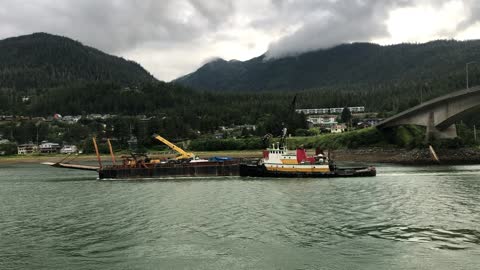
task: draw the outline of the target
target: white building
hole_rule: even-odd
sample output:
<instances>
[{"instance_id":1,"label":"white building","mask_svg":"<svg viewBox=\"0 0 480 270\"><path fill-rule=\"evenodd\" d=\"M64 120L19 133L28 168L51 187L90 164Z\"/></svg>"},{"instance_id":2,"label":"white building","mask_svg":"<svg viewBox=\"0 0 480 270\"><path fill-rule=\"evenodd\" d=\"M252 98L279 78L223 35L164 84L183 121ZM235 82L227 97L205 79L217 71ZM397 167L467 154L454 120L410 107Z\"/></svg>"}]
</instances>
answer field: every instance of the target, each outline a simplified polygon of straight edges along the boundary
<instances>
[{"instance_id":1,"label":"white building","mask_svg":"<svg viewBox=\"0 0 480 270\"><path fill-rule=\"evenodd\" d=\"M364 106L360 106L358 107L348 107L350 111L350 112L355 113L360 113L365 112L365 108Z\"/></svg>"},{"instance_id":2,"label":"white building","mask_svg":"<svg viewBox=\"0 0 480 270\"><path fill-rule=\"evenodd\" d=\"M63 154L69 154L76 153L78 152L78 148L74 145L65 145L60 149L60 153Z\"/></svg>"},{"instance_id":3,"label":"white building","mask_svg":"<svg viewBox=\"0 0 480 270\"><path fill-rule=\"evenodd\" d=\"M22 144L17 146L17 154L19 155L23 155L30 154L38 152L38 146L30 143L31 144Z\"/></svg>"},{"instance_id":4,"label":"white building","mask_svg":"<svg viewBox=\"0 0 480 270\"><path fill-rule=\"evenodd\" d=\"M331 133L341 133L346 131L346 125L344 124L336 124L331 126Z\"/></svg>"},{"instance_id":5,"label":"white building","mask_svg":"<svg viewBox=\"0 0 480 270\"><path fill-rule=\"evenodd\" d=\"M323 125L330 125L337 124L336 118L335 116L331 116L316 115L312 116L308 116L306 120L312 123L316 126Z\"/></svg>"},{"instance_id":6,"label":"white building","mask_svg":"<svg viewBox=\"0 0 480 270\"><path fill-rule=\"evenodd\" d=\"M343 108L330 108L330 113L339 114L343 112Z\"/></svg>"},{"instance_id":7,"label":"white building","mask_svg":"<svg viewBox=\"0 0 480 270\"><path fill-rule=\"evenodd\" d=\"M308 115L311 114L327 114L331 111L330 110L329 108L321 108L319 109L297 109L296 112L299 113L303 113Z\"/></svg>"},{"instance_id":8,"label":"white building","mask_svg":"<svg viewBox=\"0 0 480 270\"><path fill-rule=\"evenodd\" d=\"M296 112L299 113L303 113L307 115L324 114L338 114L342 113L344 108L320 108L316 109L297 109ZM351 113L360 113L365 112L365 107L363 106L358 106L356 107L348 107Z\"/></svg>"},{"instance_id":9,"label":"white building","mask_svg":"<svg viewBox=\"0 0 480 270\"><path fill-rule=\"evenodd\" d=\"M41 145L40 143L39 149L41 153L58 153L61 148L59 144L57 143L52 143L44 141Z\"/></svg>"},{"instance_id":10,"label":"white building","mask_svg":"<svg viewBox=\"0 0 480 270\"><path fill-rule=\"evenodd\" d=\"M67 123L69 124L73 124L78 122L82 117L81 115L73 116L67 115L62 118L62 121Z\"/></svg>"}]
</instances>

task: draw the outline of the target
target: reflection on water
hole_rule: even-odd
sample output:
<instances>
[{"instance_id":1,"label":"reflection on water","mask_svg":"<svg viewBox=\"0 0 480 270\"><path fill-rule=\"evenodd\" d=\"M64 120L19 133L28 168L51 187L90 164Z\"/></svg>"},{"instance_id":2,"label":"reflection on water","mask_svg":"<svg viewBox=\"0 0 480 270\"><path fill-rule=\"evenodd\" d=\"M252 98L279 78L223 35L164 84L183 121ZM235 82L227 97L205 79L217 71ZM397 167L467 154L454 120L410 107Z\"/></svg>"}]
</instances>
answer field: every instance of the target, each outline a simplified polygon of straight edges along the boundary
<instances>
[{"instance_id":1,"label":"reflection on water","mask_svg":"<svg viewBox=\"0 0 480 270\"><path fill-rule=\"evenodd\" d=\"M261 179L236 177L208 179L185 178L162 181L98 181L92 172L69 171L36 165L0 165L0 269L269 269L477 269L480 264L480 166L422 167L380 166L378 176L373 178L318 179Z\"/></svg>"}]
</instances>

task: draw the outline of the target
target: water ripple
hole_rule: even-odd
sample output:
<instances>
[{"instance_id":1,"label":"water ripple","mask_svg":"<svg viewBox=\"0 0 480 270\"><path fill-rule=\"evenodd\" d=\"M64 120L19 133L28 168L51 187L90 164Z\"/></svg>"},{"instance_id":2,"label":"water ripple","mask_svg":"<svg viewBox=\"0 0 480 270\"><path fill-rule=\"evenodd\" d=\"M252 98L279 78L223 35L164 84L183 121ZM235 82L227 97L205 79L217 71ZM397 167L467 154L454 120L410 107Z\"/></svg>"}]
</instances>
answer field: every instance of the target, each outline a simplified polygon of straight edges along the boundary
<instances>
[{"instance_id":1,"label":"water ripple","mask_svg":"<svg viewBox=\"0 0 480 270\"><path fill-rule=\"evenodd\" d=\"M66 264L71 269L283 269L381 269L388 264L393 269L421 269L427 260L432 269L477 269L480 246L480 213L480 183L476 167L420 168L418 167L379 167L380 175L374 178L339 179L243 179L236 177L212 179L174 179L163 181L85 181L86 176L78 172L64 177L49 168L39 173L37 167L6 168L6 173L0 176L0 269L64 269Z\"/></svg>"},{"instance_id":2,"label":"water ripple","mask_svg":"<svg viewBox=\"0 0 480 270\"><path fill-rule=\"evenodd\" d=\"M396 225L373 225L371 226L357 227L347 226L340 228L341 235L349 237L366 236L389 240L407 242L414 242L433 243L438 249L446 249L459 250L476 247L470 244L480 244L480 232L475 230L465 229L455 229L449 230L437 228L433 226L424 227L420 227Z\"/></svg>"}]
</instances>

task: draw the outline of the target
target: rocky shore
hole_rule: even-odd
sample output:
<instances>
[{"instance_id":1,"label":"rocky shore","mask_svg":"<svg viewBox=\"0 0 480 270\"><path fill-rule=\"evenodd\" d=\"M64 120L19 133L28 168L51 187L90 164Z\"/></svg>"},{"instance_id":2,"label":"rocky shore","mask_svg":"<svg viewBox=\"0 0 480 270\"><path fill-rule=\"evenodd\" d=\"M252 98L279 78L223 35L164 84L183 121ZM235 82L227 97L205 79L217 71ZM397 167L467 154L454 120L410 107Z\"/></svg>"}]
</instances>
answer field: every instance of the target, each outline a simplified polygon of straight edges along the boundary
<instances>
[{"instance_id":1,"label":"rocky shore","mask_svg":"<svg viewBox=\"0 0 480 270\"><path fill-rule=\"evenodd\" d=\"M441 149L434 149L439 158L440 162L434 160L428 148L422 149L399 149L369 148L367 149L347 149L335 150L333 153L333 158L337 161L367 162L376 163L390 163L412 165L443 164L447 165L460 164L480 164L480 149L478 148Z\"/></svg>"}]
</instances>

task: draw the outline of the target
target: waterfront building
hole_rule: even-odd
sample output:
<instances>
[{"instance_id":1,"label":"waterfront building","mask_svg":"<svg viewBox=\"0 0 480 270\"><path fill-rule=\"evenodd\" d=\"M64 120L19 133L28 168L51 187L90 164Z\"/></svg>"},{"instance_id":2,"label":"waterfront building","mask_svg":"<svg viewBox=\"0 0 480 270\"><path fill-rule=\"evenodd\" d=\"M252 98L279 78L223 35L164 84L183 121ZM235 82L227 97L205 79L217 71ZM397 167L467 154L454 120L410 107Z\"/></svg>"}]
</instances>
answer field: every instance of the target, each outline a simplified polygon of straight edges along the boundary
<instances>
[{"instance_id":1,"label":"waterfront building","mask_svg":"<svg viewBox=\"0 0 480 270\"><path fill-rule=\"evenodd\" d=\"M30 144L22 144L17 146L17 154L19 155L23 155L37 153L39 149L37 145L32 143L28 143Z\"/></svg>"},{"instance_id":2,"label":"waterfront building","mask_svg":"<svg viewBox=\"0 0 480 270\"><path fill-rule=\"evenodd\" d=\"M59 144L57 143L53 143L44 141L45 142L41 142L43 143L39 145L39 149L40 153L59 153L59 152L61 148Z\"/></svg>"},{"instance_id":3,"label":"waterfront building","mask_svg":"<svg viewBox=\"0 0 480 270\"><path fill-rule=\"evenodd\" d=\"M60 149L60 153L63 154L68 154L77 153L78 151L78 150L77 146L73 145L65 145Z\"/></svg>"}]
</instances>

